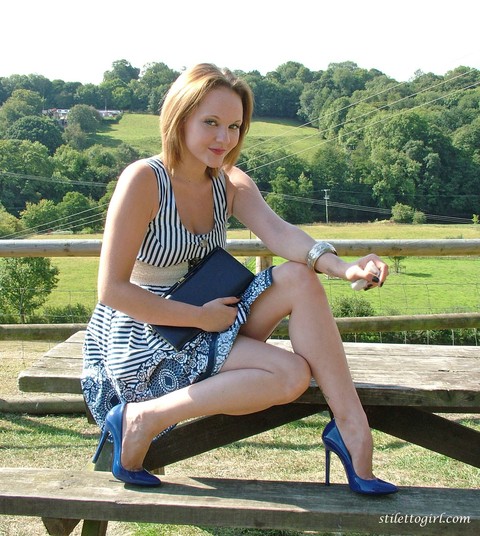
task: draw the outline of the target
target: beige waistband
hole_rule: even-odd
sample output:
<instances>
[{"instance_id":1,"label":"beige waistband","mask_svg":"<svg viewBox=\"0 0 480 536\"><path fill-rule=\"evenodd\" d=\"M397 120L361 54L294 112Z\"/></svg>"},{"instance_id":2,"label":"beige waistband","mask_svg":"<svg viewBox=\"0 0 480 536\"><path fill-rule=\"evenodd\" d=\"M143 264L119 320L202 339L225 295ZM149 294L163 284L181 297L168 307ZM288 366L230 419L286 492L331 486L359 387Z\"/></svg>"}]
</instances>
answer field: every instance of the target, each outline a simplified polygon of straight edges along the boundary
<instances>
[{"instance_id":1,"label":"beige waistband","mask_svg":"<svg viewBox=\"0 0 480 536\"><path fill-rule=\"evenodd\" d=\"M167 267L156 267L138 260L137 260L134 265L130 279L131 282L140 285L149 285L170 287L174 284L186 274L188 270L188 262L186 262Z\"/></svg>"}]
</instances>

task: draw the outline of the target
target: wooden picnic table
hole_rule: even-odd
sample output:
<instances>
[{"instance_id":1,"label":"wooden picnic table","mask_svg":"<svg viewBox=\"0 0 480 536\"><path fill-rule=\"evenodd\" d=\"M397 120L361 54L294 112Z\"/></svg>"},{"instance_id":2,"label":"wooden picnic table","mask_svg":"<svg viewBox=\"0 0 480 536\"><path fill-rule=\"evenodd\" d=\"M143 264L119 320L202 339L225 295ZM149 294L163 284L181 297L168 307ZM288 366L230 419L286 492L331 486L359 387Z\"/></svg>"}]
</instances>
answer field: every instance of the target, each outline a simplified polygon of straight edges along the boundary
<instances>
[{"instance_id":1,"label":"wooden picnic table","mask_svg":"<svg viewBox=\"0 0 480 536\"><path fill-rule=\"evenodd\" d=\"M352 376L372 427L410 442L480 468L480 432L452 421L441 414L450 413L480 413L480 351L477 347L367 343L344 343ZM322 393L312 380L310 388L295 402L246 416L219 415L197 419L181 425L152 445L145 462L147 468L158 468L192 456L327 409ZM80 331L48 351L45 356L19 375L19 387L23 392L81 393L80 380L84 331ZM269 340L273 344L291 350L290 340ZM108 465L109 459L100 460L100 467Z\"/></svg>"},{"instance_id":2,"label":"wooden picnic table","mask_svg":"<svg viewBox=\"0 0 480 536\"><path fill-rule=\"evenodd\" d=\"M242 481L237 479L199 481L167 479L159 491L130 490L105 472L98 478L89 472L47 471L21 468L0 470L0 514L41 516L50 534L68 536L79 521L84 519L82 536L105 536L109 519L208 526L253 527L352 532L376 531L383 515L391 511L415 521L381 525L384 534L436 535L439 528L445 534L477 534L480 524L479 489L421 488L402 488L400 492L381 501L345 494L345 485L321 486L309 483ZM480 413L480 353L477 347L438 346L362 343L344 343L353 378L372 427L480 468L480 432L445 417L445 413ZM192 420L180 425L153 443L144 462L146 469L156 469L327 409L322 393L313 381L305 393L294 402L246 416L218 415ZM26 392L61 394L61 404L66 394L79 396L84 332L80 331L51 349L19 377L19 388ZM112 445L108 443L95 467L97 471L110 471ZM452 519L464 519L466 523L456 525L433 522L447 515ZM288 340L269 340L273 344L292 349ZM20 492L10 483L19 481ZM429 518L426 526L416 521ZM86 490L87 501L80 490ZM117 508L127 503L130 508Z\"/></svg>"}]
</instances>

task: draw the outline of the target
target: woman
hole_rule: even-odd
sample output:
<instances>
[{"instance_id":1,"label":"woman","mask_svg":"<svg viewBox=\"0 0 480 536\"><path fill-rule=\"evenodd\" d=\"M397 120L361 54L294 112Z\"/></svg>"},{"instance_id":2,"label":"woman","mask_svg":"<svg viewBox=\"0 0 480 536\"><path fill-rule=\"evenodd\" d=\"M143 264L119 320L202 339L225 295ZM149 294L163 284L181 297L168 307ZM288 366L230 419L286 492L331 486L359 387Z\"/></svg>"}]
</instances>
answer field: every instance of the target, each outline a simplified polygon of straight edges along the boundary
<instances>
[{"instance_id":1,"label":"woman","mask_svg":"<svg viewBox=\"0 0 480 536\"><path fill-rule=\"evenodd\" d=\"M160 113L163 155L132 163L120 177L108 211L99 270L99 302L87 329L82 382L86 400L103 433L94 460L110 434L114 443L113 474L122 481L144 485L159 485L159 479L142 468L143 459L153 439L184 419L215 414L243 415L293 401L305 391L312 375L317 381L335 417L322 434L329 462L330 451L336 452L344 463L351 488L362 493L393 493L397 487L372 477L372 439L367 419L354 388L338 331L316 271L351 281L366 278L371 286L382 285L389 271L386 265L373 253L351 264L340 260L331 244L317 243L302 231L279 218L265 202L251 178L234 166L250 124L253 102L251 91L244 81L210 64L200 64L183 73L169 90ZM262 240L272 252L291 261L258 274L240 299L228 296L197 307L165 299L161 295L188 270L189 261L204 257L215 246L226 246L226 220L232 214ZM203 332L178 352L152 330L150 324L199 327ZM265 343L276 325L288 314L293 354ZM378 277L364 268L372 260L378 270ZM213 366L207 368L209 356L214 358Z\"/></svg>"}]
</instances>

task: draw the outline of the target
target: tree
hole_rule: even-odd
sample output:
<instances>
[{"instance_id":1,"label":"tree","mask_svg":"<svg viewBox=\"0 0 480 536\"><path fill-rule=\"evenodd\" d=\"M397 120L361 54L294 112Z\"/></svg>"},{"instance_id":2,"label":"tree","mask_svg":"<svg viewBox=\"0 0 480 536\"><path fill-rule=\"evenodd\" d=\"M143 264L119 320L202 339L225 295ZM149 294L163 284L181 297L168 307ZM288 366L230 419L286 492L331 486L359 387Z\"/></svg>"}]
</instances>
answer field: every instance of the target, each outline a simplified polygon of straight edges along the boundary
<instances>
[{"instance_id":1,"label":"tree","mask_svg":"<svg viewBox=\"0 0 480 536\"><path fill-rule=\"evenodd\" d=\"M400 203L396 203L392 208L392 216L391 220L396 223L412 223L415 211L414 207Z\"/></svg>"},{"instance_id":2,"label":"tree","mask_svg":"<svg viewBox=\"0 0 480 536\"><path fill-rule=\"evenodd\" d=\"M47 232L55 228L58 224L58 209L53 201L44 199L41 199L39 203L35 204L27 202L26 209L21 214L21 220L25 227L26 228L33 232Z\"/></svg>"},{"instance_id":3,"label":"tree","mask_svg":"<svg viewBox=\"0 0 480 536\"><path fill-rule=\"evenodd\" d=\"M284 219L291 223L309 223L312 221L311 216L311 201L308 199L302 200L301 197L311 198L312 194L312 182L302 173L296 181L292 180L287 177L283 168L277 168L277 177L271 182L272 192L267 195L266 200L272 209Z\"/></svg>"},{"instance_id":4,"label":"tree","mask_svg":"<svg viewBox=\"0 0 480 536\"><path fill-rule=\"evenodd\" d=\"M261 78L256 81L255 92L255 96L256 104L254 112L256 117L283 117L296 118L300 93L295 86L285 84L280 82L273 77L268 78Z\"/></svg>"},{"instance_id":5,"label":"tree","mask_svg":"<svg viewBox=\"0 0 480 536\"><path fill-rule=\"evenodd\" d=\"M78 123L74 123L72 124L68 124L65 128L63 137L66 144L75 150L80 151L85 149L89 146L90 142L87 133L84 131L82 129Z\"/></svg>"},{"instance_id":6,"label":"tree","mask_svg":"<svg viewBox=\"0 0 480 536\"><path fill-rule=\"evenodd\" d=\"M102 91L100 87L94 84L88 84L82 85L77 88L74 97L74 101L76 105L92 106L95 109L103 108L104 104L104 96Z\"/></svg>"},{"instance_id":7,"label":"tree","mask_svg":"<svg viewBox=\"0 0 480 536\"><path fill-rule=\"evenodd\" d=\"M148 109L149 113L158 114L159 112L160 104L164 96L173 82L180 74L176 71L171 69L164 63L150 63L145 66L140 79L136 82L134 87L133 106L135 108Z\"/></svg>"},{"instance_id":8,"label":"tree","mask_svg":"<svg viewBox=\"0 0 480 536\"><path fill-rule=\"evenodd\" d=\"M271 189L271 182L277 177L277 167L271 164L275 163L282 167L283 173L289 178L298 177L304 172L308 171L305 162L301 160L298 156L292 154L283 149L269 150L265 147L260 147L259 143L258 146L242 153L238 166L252 177L259 189L263 192L269 192Z\"/></svg>"},{"instance_id":9,"label":"tree","mask_svg":"<svg viewBox=\"0 0 480 536\"><path fill-rule=\"evenodd\" d=\"M117 60L112 63L112 70L104 72L103 81L114 80L118 79L127 84L132 80L138 80L140 72L140 69L132 66L127 60L123 59L121 60Z\"/></svg>"},{"instance_id":10,"label":"tree","mask_svg":"<svg viewBox=\"0 0 480 536\"><path fill-rule=\"evenodd\" d=\"M352 205L372 205L371 189L362 183L355 177L352 160L352 152L331 140L323 143L313 157L311 163L311 177L313 185L313 197L318 199L324 198L325 189L329 189L332 200L338 203L351 205L348 207L343 208L331 204L330 210L332 218L338 221L348 221L353 216L357 219L364 219L364 213L352 212ZM323 219L325 208L317 203L312 209L314 221Z\"/></svg>"},{"instance_id":11,"label":"tree","mask_svg":"<svg viewBox=\"0 0 480 536\"><path fill-rule=\"evenodd\" d=\"M68 192L57 206L60 222L65 229L69 229L74 232L82 231L85 228L90 228L96 230L102 227L103 224L101 211L96 203L82 194L75 192Z\"/></svg>"},{"instance_id":12,"label":"tree","mask_svg":"<svg viewBox=\"0 0 480 536\"><path fill-rule=\"evenodd\" d=\"M23 258L9 258L1 259L0 266L0 304L2 309L18 316L21 323L26 323L29 315L45 303L50 293L57 286L59 269L51 265L50 259L41 257L35 258Z\"/></svg>"},{"instance_id":13,"label":"tree","mask_svg":"<svg viewBox=\"0 0 480 536\"><path fill-rule=\"evenodd\" d=\"M132 86L128 85L120 79L105 80L99 87L101 91L105 109L112 109L119 110L132 109L133 90Z\"/></svg>"},{"instance_id":14,"label":"tree","mask_svg":"<svg viewBox=\"0 0 480 536\"><path fill-rule=\"evenodd\" d=\"M56 186L55 182L48 180L52 176L53 168L53 162L46 147L38 142L33 142L21 140L0 140L0 201L11 214L18 215L20 211L24 209L27 201L36 203L42 198L51 198Z\"/></svg>"},{"instance_id":15,"label":"tree","mask_svg":"<svg viewBox=\"0 0 480 536\"><path fill-rule=\"evenodd\" d=\"M8 213L0 202L0 238L4 238L9 237L20 231L22 227L20 221L12 215Z\"/></svg>"},{"instance_id":16,"label":"tree","mask_svg":"<svg viewBox=\"0 0 480 536\"><path fill-rule=\"evenodd\" d=\"M97 110L94 107L83 104L79 104L72 107L69 112L67 118L68 124L69 126L78 125L83 132L90 133L95 133L101 124L101 117Z\"/></svg>"},{"instance_id":17,"label":"tree","mask_svg":"<svg viewBox=\"0 0 480 536\"><path fill-rule=\"evenodd\" d=\"M62 130L56 121L47 117L29 116L25 116L14 122L7 130L5 134L5 138L9 139L28 140L32 142L36 141L47 147L51 156L59 146L63 144Z\"/></svg>"},{"instance_id":18,"label":"tree","mask_svg":"<svg viewBox=\"0 0 480 536\"><path fill-rule=\"evenodd\" d=\"M312 71L300 63L292 61L289 61L277 67L276 71L282 81L287 82L300 82L303 84L313 81L313 75Z\"/></svg>"},{"instance_id":19,"label":"tree","mask_svg":"<svg viewBox=\"0 0 480 536\"><path fill-rule=\"evenodd\" d=\"M0 132L4 132L14 123L22 117L35 115L36 116L41 116L43 105L43 100L39 94L33 91L20 89L14 91L12 95L7 100L0 109Z\"/></svg>"},{"instance_id":20,"label":"tree","mask_svg":"<svg viewBox=\"0 0 480 536\"><path fill-rule=\"evenodd\" d=\"M382 207L391 207L397 202L403 201L406 204L413 205L415 197L415 186L420 168L420 164L411 159L403 153L392 149L384 149L380 148L372 152L372 168L371 173L367 180L371 185L374 197Z\"/></svg>"},{"instance_id":21,"label":"tree","mask_svg":"<svg viewBox=\"0 0 480 536\"><path fill-rule=\"evenodd\" d=\"M52 82L52 94L51 99L48 103L48 108L54 108L69 109L75 105L75 96L78 89L83 85L79 82L66 82L57 79Z\"/></svg>"},{"instance_id":22,"label":"tree","mask_svg":"<svg viewBox=\"0 0 480 536\"><path fill-rule=\"evenodd\" d=\"M478 165L480 165L480 117L476 117L471 123L460 128L454 133L453 140L454 145L466 153L470 159Z\"/></svg>"}]
</instances>

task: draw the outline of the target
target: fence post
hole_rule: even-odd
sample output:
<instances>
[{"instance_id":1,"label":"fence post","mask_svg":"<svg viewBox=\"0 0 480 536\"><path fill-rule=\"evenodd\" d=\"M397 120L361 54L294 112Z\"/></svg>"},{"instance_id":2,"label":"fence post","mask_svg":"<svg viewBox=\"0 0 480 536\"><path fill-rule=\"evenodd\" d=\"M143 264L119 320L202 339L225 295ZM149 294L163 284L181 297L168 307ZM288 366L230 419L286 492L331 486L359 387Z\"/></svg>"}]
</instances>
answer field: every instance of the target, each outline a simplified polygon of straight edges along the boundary
<instances>
[{"instance_id":1,"label":"fence post","mask_svg":"<svg viewBox=\"0 0 480 536\"><path fill-rule=\"evenodd\" d=\"M271 256L266 256L258 257L257 255L256 260L256 273L258 273L265 269L270 267L271 266L272 266L273 261L273 257Z\"/></svg>"}]
</instances>

